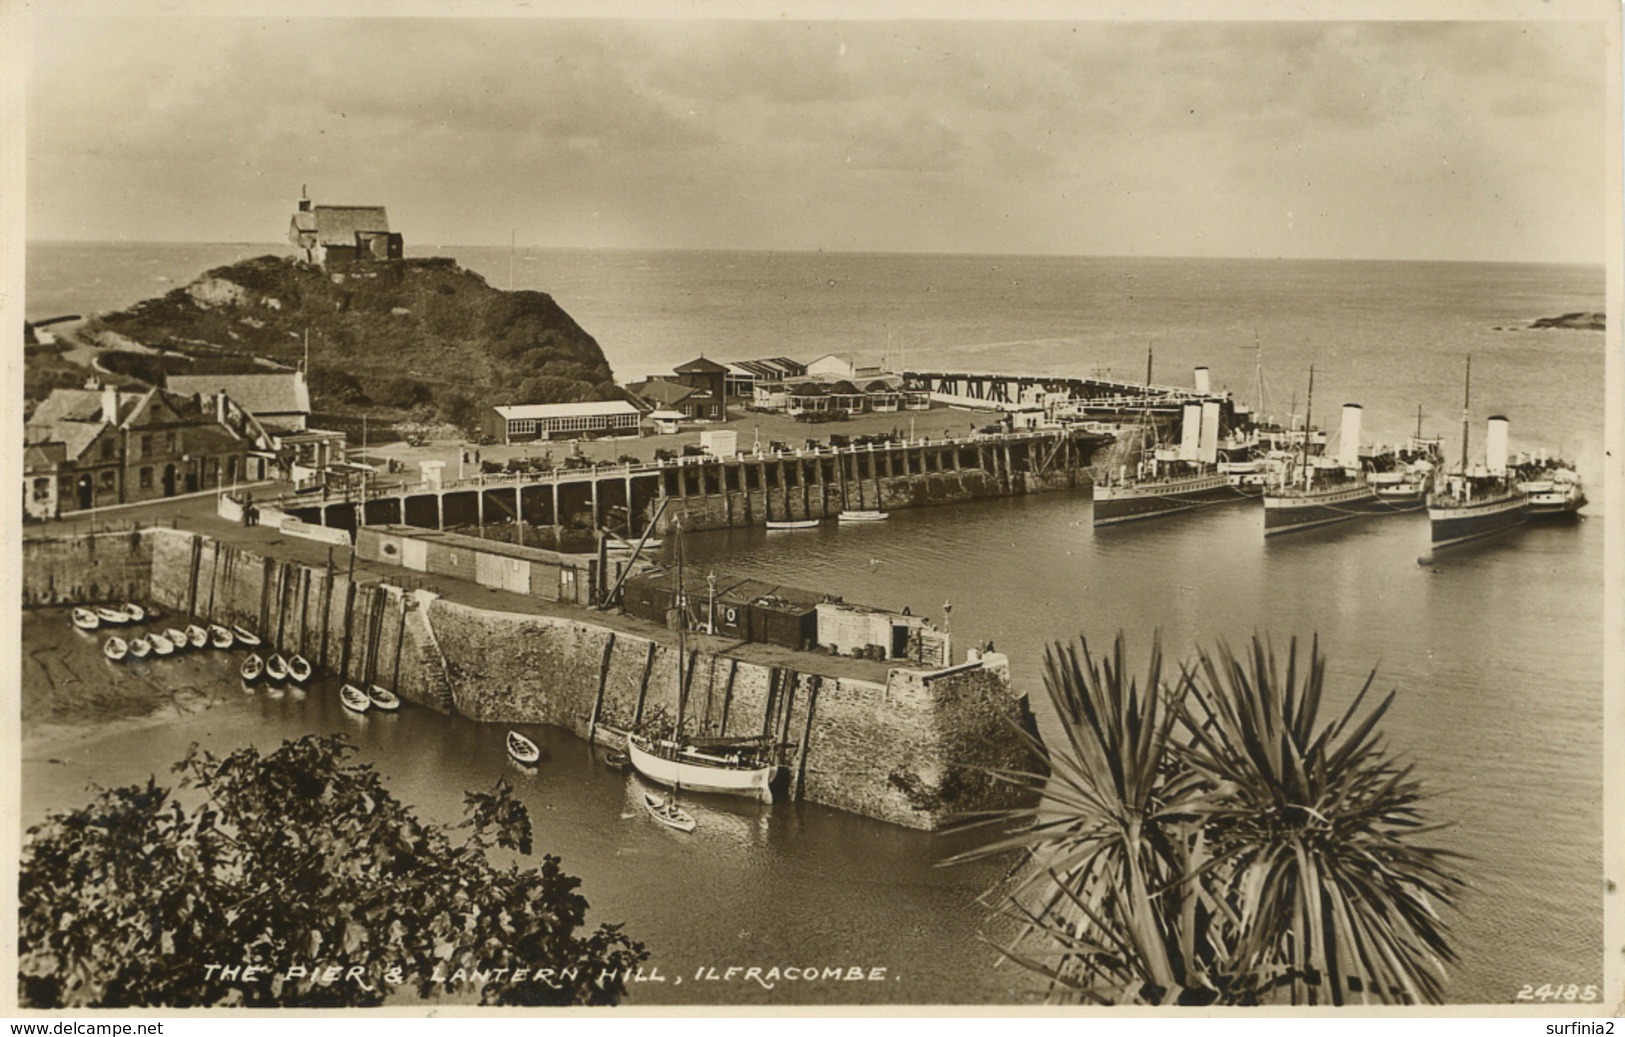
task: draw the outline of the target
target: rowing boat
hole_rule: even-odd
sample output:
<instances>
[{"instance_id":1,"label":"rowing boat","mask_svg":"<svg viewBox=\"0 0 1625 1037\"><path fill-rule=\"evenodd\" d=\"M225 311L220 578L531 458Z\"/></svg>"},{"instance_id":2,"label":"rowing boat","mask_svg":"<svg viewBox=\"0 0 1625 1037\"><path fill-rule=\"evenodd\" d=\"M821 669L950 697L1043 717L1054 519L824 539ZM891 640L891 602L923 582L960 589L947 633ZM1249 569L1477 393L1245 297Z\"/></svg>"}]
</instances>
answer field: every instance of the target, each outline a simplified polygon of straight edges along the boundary
<instances>
[{"instance_id":1,"label":"rowing boat","mask_svg":"<svg viewBox=\"0 0 1625 1037\"><path fill-rule=\"evenodd\" d=\"M402 701L394 693L380 686L374 684L369 686L367 694L372 705L379 710L391 712L399 710Z\"/></svg>"},{"instance_id":2,"label":"rowing boat","mask_svg":"<svg viewBox=\"0 0 1625 1037\"><path fill-rule=\"evenodd\" d=\"M152 643L143 635L131 639L128 644L129 654L133 657L139 659L146 658L152 650Z\"/></svg>"},{"instance_id":3,"label":"rowing boat","mask_svg":"<svg viewBox=\"0 0 1625 1037\"><path fill-rule=\"evenodd\" d=\"M128 621L134 623L139 623L144 621L146 617L146 611L140 606L132 602L127 602L122 605L122 610L125 614Z\"/></svg>"},{"instance_id":4,"label":"rowing boat","mask_svg":"<svg viewBox=\"0 0 1625 1037\"><path fill-rule=\"evenodd\" d=\"M258 680L264 672L264 660L256 653L251 653L243 662L240 667L240 676L245 683L252 683Z\"/></svg>"},{"instance_id":5,"label":"rowing boat","mask_svg":"<svg viewBox=\"0 0 1625 1037\"><path fill-rule=\"evenodd\" d=\"M112 608L99 606L94 609L97 616L101 622L114 625L122 625L129 622L129 616L120 608Z\"/></svg>"},{"instance_id":6,"label":"rowing boat","mask_svg":"<svg viewBox=\"0 0 1625 1037\"><path fill-rule=\"evenodd\" d=\"M351 684L346 684L341 687L340 695L342 704L347 708L358 713L366 713L372 704L365 693Z\"/></svg>"},{"instance_id":7,"label":"rowing boat","mask_svg":"<svg viewBox=\"0 0 1625 1037\"><path fill-rule=\"evenodd\" d=\"M521 764L530 765L537 763L540 757L540 748L532 741L523 735L513 731L508 731L506 738L506 744L508 755Z\"/></svg>"},{"instance_id":8,"label":"rowing boat","mask_svg":"<svg viewBox=\"0 0 1625 1037\"><path fill-rule=\"evenodd\" d=\"M659 796L644 790L642 797L646 809L655 820L668 827L685 832L692 832L697 826L696 820L670 797Z\"/></svg>"},{"instance_id":9,"label":"rowing boat","mask_svg":"<svg viewBox=\"0 0 1625 1037\"><path fill-rule=\"evenodd\" d=\"M205 629L195 624L191 624L187 627L185 632L191 647L199 649L208 647L209 641L209 635Z\"/></svg>"},{"instance_id":10,"label":"rowing boat","mask_svg":"<svg viewBox=\"0 0 1625 1037\"><path fill-rule=\"evenodd\" d=\"M265 666L265 674L269 680L279 682L286 679L288 675L288 669L285 659L279 654L274 653L267 658Z\"/></svg>"},{"instance_id":11,"label":"rowing boat","mask_svg":"<svg viewBox=\"0 0 1625 1037\"><path fill-rule=\"evenodd\" d=\"M240 625L234 625L230 628L237 641L248 647L257 647L262 643L260 638Z\"/></svg>"},{"instance_id":12,"label":"rowing boat","mask_svg":"<svg viewBox=\"0 0 1625 1037\"><path fill-rule=\"evenodd\" d=\"M235 639L231 631L219 624L211 624L208 628L210 643L215 649L228 650L233 647Z\"/></svg>"},{"instance_id":13,"label":"rowing boat","mask_svg":"<svg viewBox=\"0 0 1625 1037\"><path fill-rule=\"evenodd\" d=\"M302 655L294 654L287 659L287 670L289 678L297 684L303 684L310 679L312 672L312 666Z\"/></svg>"},{"instance_id":14,"label":"rowing boat","mask_svg":"<svg viewBox=\"0 0 1625 1037\"><path fill-rule=\"evenodd\" d=\"M187 633L179 629L171 627L167 629L163 632L164 636L170 641L174 649L179 650L186 649L190 644Z\"/></svg>"},{"instance_id":15,"label":"rowing boat","mask_svg":"<svg viewBox=\"0 0 1625 1037\"><path fill-rule=\"evenodd\" d=\"M114 661L122 661L128 653L128 645L121 637L113 636L104 641L103 651L108 659Z\"/></svg>"},{"instance_id":16,"label":"rowing boat","mask_svg":"<svg viewBox=\"0 0 1625 1037\"><path fill-rule=\"evenodd\" d=\"M79 629L88 631L98 629L100 621L95 611L91 609L82 607L77 607L72 610L72 621L74 626Z\"/></svg>"},{"instance_id":17,"label":"rowing boat","mask_svg":"<svg viewBox=\"0 0 1625 1037\"><path fill-rule=\"evenodd\" d=\"M175 647L166 634L160 631L155 631L147 635L150 642L152 653L161 657L171 656L175 651Z\"/></svg>"}]
</instances>

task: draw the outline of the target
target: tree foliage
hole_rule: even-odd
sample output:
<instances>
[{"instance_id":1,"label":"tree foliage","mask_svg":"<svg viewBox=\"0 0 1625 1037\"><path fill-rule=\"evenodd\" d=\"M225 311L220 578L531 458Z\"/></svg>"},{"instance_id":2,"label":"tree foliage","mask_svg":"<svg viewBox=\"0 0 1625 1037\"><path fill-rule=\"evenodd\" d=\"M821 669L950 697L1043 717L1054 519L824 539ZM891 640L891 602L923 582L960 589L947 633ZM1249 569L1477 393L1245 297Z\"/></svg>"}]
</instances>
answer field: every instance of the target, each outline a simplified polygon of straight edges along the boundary
<instances>
[{"instance_id":1,"label":"tree foliage","mask_svg":"<svg viewBox=\"0 0 1625 1037\"><path fill-rule=\"evenodd\" d=\"M466 795L464 821L453 825L427 824L391 795L374 769L345 759L354 749L339 736L305 736L265 756L251 746L219 759L196 747L173 768L182 776L174 790L149 782L101 791L90 803L31 827L20 868L19 1000L32 1007L367 1006L406 996L476 996L486 1004L558 1005L615 1003L625 992L625 972L646 958L643 948L610 923L585 933L586 902L556 856L544 855L536 866L496 865L491 855L530 856L533 835L527 810L502 780L489 792ZM210 965L258 969L232 975Z\"/></svg>"},{"instance_id":2,"label":"tree foliage","mask_svg":"<svg viewBox=\"0 0 1625 1037\"><path fill-rule=\"evenodd\" d=\"M1252 1004L1285 999L1297 1004L1418 1003L1442 1000L1444 965L1454 958L1437 907L1450 904L1463 882L1446 867L1453 853L1417 842L1433 829L1420 816L1424 787L1388 751L1377 730L1393 694L1362 715L1374 672L1341 715L1321 723L1326 668L1316 641L1304 666L1294 639L1282 668L1270 646L1256 638L1240 659L1224 644L1165 679L1160 644L1153 647L1144 685L1127 674L1122 635L1108 658L1097 661L1086 645L1054 645L1047 654L1046 684L1066 738L1057 749L1028 739L1044 768L999 776L1032 792L1032 806L985 815L973 821L1011 830L958 860L1020 850L1024 860L1001 899L1020 929L1006 953L1049 978L1056 998L1108 1004Z\"/></svg>"}]
</instances>

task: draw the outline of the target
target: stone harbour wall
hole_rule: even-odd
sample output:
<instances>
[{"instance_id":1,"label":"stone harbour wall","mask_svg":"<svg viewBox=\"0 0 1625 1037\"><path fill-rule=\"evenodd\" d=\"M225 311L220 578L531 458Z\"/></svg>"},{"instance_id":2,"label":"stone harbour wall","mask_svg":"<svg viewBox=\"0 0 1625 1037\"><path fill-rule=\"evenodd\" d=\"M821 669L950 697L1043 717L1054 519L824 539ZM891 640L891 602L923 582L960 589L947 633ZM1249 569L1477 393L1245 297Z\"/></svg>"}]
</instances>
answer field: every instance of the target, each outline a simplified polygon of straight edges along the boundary
<instances>
[{"instance_id":1,"label":"stone harbour wall","mask_svg":"<svg viewBox=\"0 0 1625 1037\"><path fill-rule=\"evenodd\" d=\"M149 540L140 529L87 535L30 537L23 540L22 602L25 606L112 603L144 599L151 579L152 559Z\"/></svg>"}]
</instances>

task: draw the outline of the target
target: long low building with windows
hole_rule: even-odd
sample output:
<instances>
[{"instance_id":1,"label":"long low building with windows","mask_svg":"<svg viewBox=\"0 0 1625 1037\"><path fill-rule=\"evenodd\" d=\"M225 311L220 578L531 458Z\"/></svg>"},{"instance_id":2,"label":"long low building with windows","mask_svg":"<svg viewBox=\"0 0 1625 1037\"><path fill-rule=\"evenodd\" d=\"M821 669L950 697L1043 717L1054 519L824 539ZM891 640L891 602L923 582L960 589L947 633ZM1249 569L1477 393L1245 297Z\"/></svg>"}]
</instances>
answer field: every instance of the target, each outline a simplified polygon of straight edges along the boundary
<instances>
[{"instance_id":1,"label":"long low building with windows","mask_svg":"<svg viewBox=\"0 0 1625 1037\"><path fill-rule=\"evenodd\" d=\"M637 435L641 412L630 402L618 400L579 403L494 406L486 412L482 421L482 431L495 442L503 444L538 440L591 438L598 435Z\"/></svg>"}]
</instances>

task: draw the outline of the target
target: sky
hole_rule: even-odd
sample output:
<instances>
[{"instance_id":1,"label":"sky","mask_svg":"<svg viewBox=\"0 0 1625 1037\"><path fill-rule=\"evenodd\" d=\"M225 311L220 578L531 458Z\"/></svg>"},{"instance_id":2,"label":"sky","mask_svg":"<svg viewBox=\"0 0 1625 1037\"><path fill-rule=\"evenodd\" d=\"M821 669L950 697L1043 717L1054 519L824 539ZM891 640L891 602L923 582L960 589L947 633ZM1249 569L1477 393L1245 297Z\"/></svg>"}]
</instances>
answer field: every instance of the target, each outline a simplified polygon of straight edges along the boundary
<instances>
[{"instance_id":1,"label":"sky","mask_svg":"<svg viewBox=\"0 0 1625 1037\"><path fill-rule=\"evenodd\" d=\"M26 106L27 234L30 240L278 241L304 185L317 204L383 204L409 244L536 246L1602 262L1607 208L1607 49L1602 23L1544 21L1322 22L843 20L62 16L44 13L35 21Z\"/></svg>"}]
</instances>

